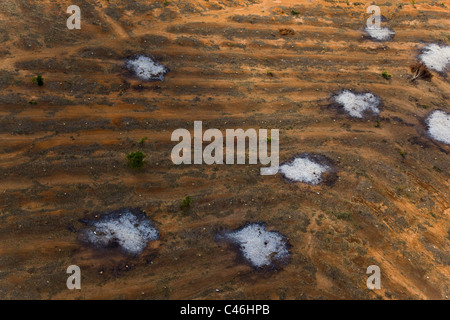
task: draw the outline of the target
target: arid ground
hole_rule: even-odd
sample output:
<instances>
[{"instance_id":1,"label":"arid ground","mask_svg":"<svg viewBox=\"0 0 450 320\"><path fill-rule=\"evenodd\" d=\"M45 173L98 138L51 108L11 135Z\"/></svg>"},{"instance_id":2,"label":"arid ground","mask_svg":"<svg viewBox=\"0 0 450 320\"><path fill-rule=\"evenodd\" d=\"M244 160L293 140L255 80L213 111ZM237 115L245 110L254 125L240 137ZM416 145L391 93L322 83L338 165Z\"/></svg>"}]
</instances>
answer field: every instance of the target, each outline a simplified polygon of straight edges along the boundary
<instances>
[{"instance_id":1,"label":"arid ground","mask_svg":"<svg viewBox=\"0 0 450 320\"><path fill-rule=\"evenodd\" d=\"M255 0L166 0L107 1L79 0L17 0L0 2L0 246L0 299L447 299L450 294L450 198L450 147L429 137L424 119L434 110L450 111L450 73L433 73L432 81L412 80L411 66L426 43L450 44L450 1L375 1L384 17L383 24L397 33L392 41L376 42L364 35L369 1ZM334 183L314 185L288 181L280 175L260 176L260 165L174 165L171 159L171 133L179 127L192 131L195 120L203 121L204 128L231 129L280 129L280 162L305 152L325 156L335 164L337 176ZM140 208L160 231L160 238L135 257L114 248L98 249L80 241L81 220L122 208ZM235 249L214 239L220 230L233 230L252 222L262 222L288 238L290 258L287 264L277 269L256 269L241 259ZM379 116L356 120L328 105L333 94L343 89L374 93L384 101ZM124 68L124 59L135 54L151 55L170 69L164 81L144 82L130 76ZM68 30L66 8L74 3L81 8L81 30ZM81 267L81 290L69 290L66 286L68 265ZM375 264L381 269L381 290L368 290L366 268ZM147 156L142 170L127 168L126 154L141 149ZM186 195L194 200L189 210L180 210L180 203ZM42 87L30 80L38 74L45 79ZM389 80L380 76L384 70L393 75Z\"/></svg>"}]
</instances>

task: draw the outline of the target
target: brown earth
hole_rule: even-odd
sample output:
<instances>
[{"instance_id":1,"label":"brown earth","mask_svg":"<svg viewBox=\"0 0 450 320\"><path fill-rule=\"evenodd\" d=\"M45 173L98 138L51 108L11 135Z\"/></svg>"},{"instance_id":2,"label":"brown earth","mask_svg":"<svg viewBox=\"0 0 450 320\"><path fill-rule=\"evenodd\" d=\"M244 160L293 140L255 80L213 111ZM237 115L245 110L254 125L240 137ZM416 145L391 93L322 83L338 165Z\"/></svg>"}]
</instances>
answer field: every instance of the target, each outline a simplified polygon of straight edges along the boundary
<instances>
[{"instance_id":1,"label":"brown earth","mask_svg":"<svg viewBox=\"0 0 450 320\"><path fill-rule=\"evenodd\" d=\"M388 24L397 34L392 42L374 42L363 36L367 7L372 1L202 1L104 1L76 0L82 11L82 30L66 29L66 8L75 1L19 0L0 3L0 177L0 299L447 299L450 294L449 215L449 146L427 138L423 120L433 109L449 110L450 87L447 75L435 74L431 81L411 81L410 67L425 42L450 43L450 5L449 1L377 1ZM333 185L310 186L302 183L289 183L280 176L260 176L259 165L174 165L170 159L172 131L178 128L193 130L193 122L201 119L208 128L253 128L280 129L280 161L304 152L324 155L336 163L338 178ZM137 258L111 250L93 249L78 241L79 219L124 207L142 208L162 233L160 241L154 242ZM258 271L239 260L234 250L213 240L220 229L233 229L258 220L287 237L291 246L290 263L278 271ZM331 94L344 88L360 91L370 90L384 100L380 117L368 120L354 120L327 107ZM152 55L171 69L164 82L140 82L127 76L123 59L137 53ZM66 268L74 263L82 269L82 290L66 289ZM382 289L371 291L366 288L366 267L375 264L381 268ZM127 167L125 154L139 149L147 154L145 167L138 172ZM178 206L186 194L194 199L193 207L184 214ZM40 88L29 79L41 73L46 84ZM380 76L385 69L394 76L389 81ZM149 137L142 147L137 144L142 137Z\"/></svg>"}]
</instances>

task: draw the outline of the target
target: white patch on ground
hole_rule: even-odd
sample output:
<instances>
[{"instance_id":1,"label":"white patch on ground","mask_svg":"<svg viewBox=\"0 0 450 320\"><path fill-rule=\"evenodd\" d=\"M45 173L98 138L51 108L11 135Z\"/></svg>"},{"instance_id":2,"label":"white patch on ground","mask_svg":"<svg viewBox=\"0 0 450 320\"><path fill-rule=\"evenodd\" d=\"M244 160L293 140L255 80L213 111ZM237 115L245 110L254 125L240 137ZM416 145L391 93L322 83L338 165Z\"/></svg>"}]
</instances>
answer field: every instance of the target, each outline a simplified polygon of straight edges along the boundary
<instances>
[{"instance_id":1,"label":"white patch on ground","mask_svg":"<svg viewBox=\"0 0 450 320\"><path fill-rule=\"evenodd\" d=\"M228 232L225 236L225 238L238 245L244 257L255 267L262 267L270 265L276 260L282 260L288 258L289 254L287 247L285 238L277 232L271 232L266 230L264 225L258 224L251 224L237 231Z\"/></svg>"},{"instance_id":2,"label":"white patch on ground","mask_svg":"<svg viewBox=\"0 0 450 320\"><path fill-rule=\"evenodd\" d=\"M366 27L365 30L373 40L374 39L381 41L386 41L392 39L392 38L395 34L396 33L392 30L388 28L382 28L384 27L378 28L374 26L370 27Z\"/></svg>"},{"instance_id":3,"label":"white patch on ground","mask_svg":"<svg viewBox=\"0 0 450 320\"><path fill-rule=\"evenodd\" d=\"M348 90L345 90L334 98L337 103L343 106L344 110L352 117L363 118L365 112L369 111L376 115L380 113L379 107L381 103L380 99L372 93L355 94Z\"/></svg>"},{"instance_id":4,"label":"white patch on ground","mask_svg":"<svg viewBox=\"0 0 450 320\"><path fill-rule=\"evenodd\" d=\"M91 229L86 230L85 239L93 245L101 247L106 247L116 241L124 251L133 254L139 254L145 249L149 241L157 240L159 237L159 233L153 226L149 220L144 217L143 218L139 218L128 210L124 210L121 215L117 214L102 217L99 221L95 221L91 223L93 230Z\"/></svg>"},{"instance_id":5,"label":"white patch on ground","mask_svg":"<svg viewBox=\"0 0 450 320\"><path fill-rule=\"evenodd\" d=\"M157 80L164 81L164 75L169 71L165 66L154 60L149 57L143 56L138 56L138 57L126 61L126 67L130 70L137 76L141 79L146 81L153 80Z\"/></svg>"},{"instance_id":6,"label":"white patch on ground","mask_svg":"<svg viewBox=\"0 0 450 320\"><path fill-rule=\"evenodd\" d=\"M322 180L322 174L329 170L329 167L313 161L305 157L301 157L295 159L289 163L281 165L278 171L283 174L286 178L294 181L303 182L315 185L319 184Z\"/></svg>"},{"instance_id":7,"label":"white patch on ground","mask_svg":"<svg viewBox=\"0 0 450 320\"><path fill-rule=\"evenodd\" d=\"M274 175L278 173L279 171L279 167L275 166L271 167L263 167L266 169L265 174L268 175Z\"/></svg>"},{"instance_id":8,"label":"white patch on ground","mask_svg":"<svg viewBox=\"0 0 450 320\"><path fill-rule=\"evenodd\" d=\"M443 72L450 64L450 46L440 46L436 44L430 44L425 46L421 55L419 55L419 59L430 69L440 72Z\"/></svg>"},{"instance_id":9,"label":"white patch on ground","mask_svg":"<svg viewBox=\"0 0 450 320\"><path fill-rule=\"evenodd\" d=\"M440 110L435 110L437 111L433 111L427 119L428 131L432 138L438 141L443 142L450 145L450 114Z\"/></svg>"}]
</instances>

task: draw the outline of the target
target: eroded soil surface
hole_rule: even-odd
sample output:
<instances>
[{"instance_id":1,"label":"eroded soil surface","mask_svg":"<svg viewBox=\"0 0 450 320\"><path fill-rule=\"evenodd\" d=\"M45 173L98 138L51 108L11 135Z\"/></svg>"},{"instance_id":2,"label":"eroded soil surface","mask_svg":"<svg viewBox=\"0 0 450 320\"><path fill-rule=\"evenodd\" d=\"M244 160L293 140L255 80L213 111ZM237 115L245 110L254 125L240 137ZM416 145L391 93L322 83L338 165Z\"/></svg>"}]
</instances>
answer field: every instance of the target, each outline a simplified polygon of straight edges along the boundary
<instances>
[{"instance_id":1,"label":"eroded soil surface","mask_svg":"<svg viewBox=\"0 0 450 320\"><path fill-rule=\"evenodd\" d=\"M450 294L449 271L450 147L426 136L425 118L435 108L449 112L450 90L448 74L433 73L431 81L411 81L410 68L425 43L450 44L450 3L446 1L378 1L385 25L397 33L391 42L373 42L364 33L369 2L300 0L169 1L14 0L0 3L0 299L447 299ZM193 131L193 121L202 120L204 128L280 129L280 163L302 153L320 154L334 162L337 176L333 184L311 185L286 181L281 175L260 176L260 165L174 165L171 160L171 133L179 127ZM141 208L160 232L160 240L152 241L138 257L125 254L116 249L96 249L79 240L79 231L85 226L79 220L122 208ZM214 239L221 230L233 230L252 222L261 222L289 239L290 263L276 270L256 270L240 258L234 249ZM331 96L343 89L376 94L384 102L379 115L364 120L352 118L329 106ZM151 55L170 69L163 82L143 82L128 76L123 59L136 54ZM367 266L379 265L382 277L382 289L373 291L366 289ZM82 290L66 289L67 266L79 265L82 273ZM82 30L67 30L67 8L70 4L81 6ZM125 154L139 149L147 155L143 170L128 169ZM179 210L183 197L190 196L194 202L189 210ZM40 73L46 82L41 88L30 80ZM383 70L393 75L389 81L381 76ZM149 137L141 146L139 139Z\"/></svg>"}]
</instances>

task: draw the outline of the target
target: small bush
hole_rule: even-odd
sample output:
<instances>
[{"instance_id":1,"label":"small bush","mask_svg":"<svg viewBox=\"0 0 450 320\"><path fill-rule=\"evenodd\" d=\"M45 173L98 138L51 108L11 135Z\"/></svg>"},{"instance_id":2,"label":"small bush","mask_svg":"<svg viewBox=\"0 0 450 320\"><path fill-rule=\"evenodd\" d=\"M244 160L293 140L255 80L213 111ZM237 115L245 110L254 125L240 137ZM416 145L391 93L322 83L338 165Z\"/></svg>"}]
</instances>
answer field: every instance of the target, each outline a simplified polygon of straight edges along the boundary
<instances>
[{"instance_id":1,"label":"small bush","mask_svg":"<svg viewBox=\"0 0 450 320\"><path fill-rule=\"evenodd\" d=\"M382 77L386 79L387 80L391 79L392 75L386 71L383 71L382 73Z\"/></svg>"},{"instance_id":2,"label":"small bush","mask_svg":"<svg viewBox=\"0 0 450 320\"><path fill-rule=\"evenodd\" d=\"M291 11L292 15L298 15L301 13L293 9Z\"/></svg>"},{"instance_id":3,"label":"small bush","mask_svg":"<svg viewBox=\"0 0 450 320\"><path fill-rule=\"evenodd\" d=\"M406 157L405 152L400 150L399 152L403 159L404 158Z\"/></svg>"},{"instance_id":4,"label":"small bush","mask_svg":"<svg viewBox=\"0 0 450 320\"><path fill-rule=\"evenodd\" d=\"M190 208L193 202L192 198L188 196L186 196L182 201L180 204L180 210L185 211Z\"/></svg>"},{"instance_id":5,"label":"small bush","mask_svg":"<svg viewBox=\"0 0 450 320\"><path fill-rule=\"evenodd\" d=\"M140 139L139 142L139 143L142 147L147 139L148 141L148 137L144 137Z\"/></svg>"},{"instance_id":6,"label":"small bush","mask_svg":"<svg viewBox=\"0 0 450 320\"><path fill-rule=\"evenodd\" d=\"M138 150L139 151L129 153L126 157L128 161L128 167L133 168L139 168L143 167L144 163L144 159L146 156L144 153Z\"/></svg>"},{"instance_id":7,"label":"small bush","mask_svg":"<svg viewBox=\"0 0 450 320\"><path fill-rule=\"evenodd\" d=\"M352 212L340 212L336 214L336 216L338 219L345 220L351 220L352 218Z\"/></svg>"},{"instance_id":8,"label":"small bush","mask_svg":"<svg viewBox=\"0 0 450 320\"><path fill-rule=\"evenodd\" d=\"M39 84L37 85L39 86L43 86L44 84L44 80L42 76L40 75L35 76L37 77L32 78L32 82L35 83Z\"/></svg>"}]
</instances>

